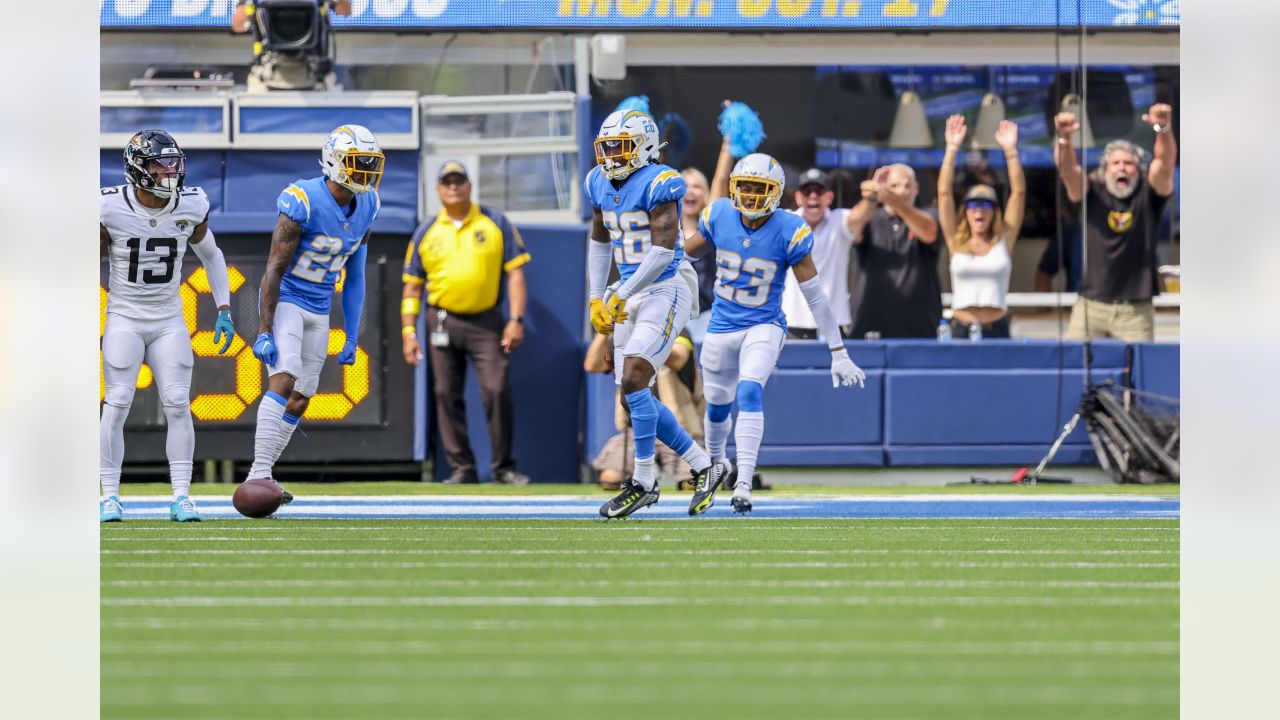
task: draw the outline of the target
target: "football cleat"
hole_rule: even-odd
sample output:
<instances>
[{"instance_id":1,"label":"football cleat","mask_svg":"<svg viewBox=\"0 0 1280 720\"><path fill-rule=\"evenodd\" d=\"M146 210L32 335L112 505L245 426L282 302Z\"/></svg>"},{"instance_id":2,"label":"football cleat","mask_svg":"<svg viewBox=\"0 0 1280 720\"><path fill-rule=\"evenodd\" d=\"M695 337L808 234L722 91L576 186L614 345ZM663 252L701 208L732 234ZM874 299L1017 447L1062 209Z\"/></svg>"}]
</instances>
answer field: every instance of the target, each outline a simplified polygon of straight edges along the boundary
<instances>
[{"instance_id":1,"label":"football cleat","mask_svg":"<svg viewBox=\"0 0 1280 720\"><path fill-rule=\"evenodd\" d=\"M750 513L752 509L752 503L749 497L736 496L731 499L731 505L734 512L743 515Z\"/></svg>"},{"instance_id":2,"label":"football cleat","mask_svg":"<svg viewBox=\"0 0 1280 720\"><path fill-rule=\"evenodd\" d=\"M103 499L100 505L100 522L123 522L123 506L117 496L110 496Z\"/></svg>"},{"instance_id":3,"label":"football cleat","mask_svg":"<svg viewBox=\"0 0 1280 720\"><path fill-rule=\"evenodd\" d=\"M689 515L697 515L703 513L714 505L714 495L728 474L728 469L723 463L713 462L711 466L700 473L690 472L694 477L694 491L688 511Z\"/></svg>"},{"instance_id":4,"label":"football cleat","mask_svg":"<svg viewBox=\"0 0 1280 720\"><path fill-rule=\"evenodd\" d=\"M174 500L170 506L170 520L177 522L201 522L201 517L196 509L194 502L187 496L183 495Z\"/></svg>"},{"instance_id":5,"label":"football cleat","mask_svg":"<svg viewBox=\"0 0 1280 720\"><path fill-rule=\"evenodd\" d=\"M655 504L659 500L660 491L656 483L651 491L646 491L636 483L629 481L623 485L622 491L612 499L600 507L599 514L607 519L624 518L644 507Z\"/></svg>"},{"instance_id":6,"label":"football cleat","mask_svg":"<svg viewBox=\"0 0 1280 720\"><path fill-rule=\"evenodd\" d=\"M281 505L287 505L294 501L294 496L288 491L281 488L282 495L283 499Z\"/></svg>"}]
</instances>

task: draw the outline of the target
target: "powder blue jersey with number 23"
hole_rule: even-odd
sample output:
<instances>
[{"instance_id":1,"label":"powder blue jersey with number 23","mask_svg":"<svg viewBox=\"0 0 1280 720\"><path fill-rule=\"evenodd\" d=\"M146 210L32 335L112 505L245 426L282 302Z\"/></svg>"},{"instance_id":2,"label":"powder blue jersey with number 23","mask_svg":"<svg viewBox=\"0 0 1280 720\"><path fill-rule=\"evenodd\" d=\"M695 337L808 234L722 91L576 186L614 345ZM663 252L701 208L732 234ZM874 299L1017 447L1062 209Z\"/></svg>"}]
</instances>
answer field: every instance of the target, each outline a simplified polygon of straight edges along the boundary
<instances>
[{"instance_id":1,"label":"powder blue jersey with number 23","mask_svg":"<svg viewBox=\"0 0 1280 720\"><path fill-rule=\"evenodd\" d=\"M713 307L708 332L732 332L763 324L777 324L785 330L787 325L781 303L786 271L812 252L813 240L809 225L797 214L775 210L760 227L753 230L744 225L740 214L728 198L720 198L705 209L699 216L699 233L716 247L717 277Z\"/></svg>"},{"instance_id":2,"label":"powder blue jersey with number 23","mask_svg":"<svg viewBox=\"0 0 1280 720\"><path fill-rule=\"evenodd\" d=\"M287 302L319 314L328 314L337 281L347 260L357 249L380 211L380 199L376 191L355 195L355 208L349 217L346 208L340 207L322 177L295 181L281 193L277 201L278 212L297 222L302 229L302 235L292 260L282 277L280 285L280 302Z\"/></svg>"},{"instance_id":3,"label":"powder blue jersey with number 23","mask_svg":"<svg viewBox=\"0 0 1280 720\"><path fill-rule=\"evenodd\" d=\"M659 164L650 164L635 171L618 187L605 177L597 165L589 172L584 183L586 196L592 207L601 210L603 224L608 231L613 249L614 259L621 277L625 281L633 275L651 246L650 226L650 212L662 204L676 202L676 217L680 216L681 205L686 189L684 178L672 168ZM675 275L683 255L683 242L677 241L674 258L655 282L665 280Z\"/></svg>"}]
</instances>

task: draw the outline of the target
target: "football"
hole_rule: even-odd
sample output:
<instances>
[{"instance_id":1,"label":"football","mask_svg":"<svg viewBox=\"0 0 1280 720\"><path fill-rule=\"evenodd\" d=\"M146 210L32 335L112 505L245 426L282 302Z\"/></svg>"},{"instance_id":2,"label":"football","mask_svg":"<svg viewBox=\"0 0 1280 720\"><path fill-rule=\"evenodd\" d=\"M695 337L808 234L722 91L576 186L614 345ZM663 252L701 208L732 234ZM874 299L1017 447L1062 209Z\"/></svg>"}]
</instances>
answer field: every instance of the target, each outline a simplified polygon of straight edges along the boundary
<instances>
[{"instance_id":1,"label":"football","mask_svg":"<svg viewBox=\"0 0 1280 720\"><path fill-rule=\"evenodd\" d=\"M283 503L283 489L271 479L248 479L236 489L233 496L233 505L238 512L250 518L265 518L271 516Z\"/></svg>"}]
</instances>

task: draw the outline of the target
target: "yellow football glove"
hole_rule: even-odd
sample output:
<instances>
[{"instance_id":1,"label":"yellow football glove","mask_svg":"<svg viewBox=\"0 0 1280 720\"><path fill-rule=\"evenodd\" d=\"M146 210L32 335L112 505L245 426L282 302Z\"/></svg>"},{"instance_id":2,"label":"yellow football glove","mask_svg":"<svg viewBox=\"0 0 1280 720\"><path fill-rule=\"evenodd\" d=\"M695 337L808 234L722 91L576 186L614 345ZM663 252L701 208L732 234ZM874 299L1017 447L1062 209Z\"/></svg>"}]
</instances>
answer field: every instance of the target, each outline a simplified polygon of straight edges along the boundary
<instances>
[{"instance_id":1,"label":"yellow football glove","mask_svg":"<svg viewBox=\"0 0 1280 720\"><path fill-rule=\"evenodd\" d=\"M604 300L604 305L614 324L625 322L629 316L625 309L626 301L622 299L615 293L609 293Z\"/></svg>"},{"instance_id":2,"label":"yellow football glove","mask_svg":"<svg viewBox=\"0 0 1280 720\"><path fill-rule=\"evenodd\" d=\"M614 323L602 299L598 298L594 298L590 300L589 308L591 324L596 332L604 335L608 335L612 333L614 328Z\"/></svg>"}]
</instances>

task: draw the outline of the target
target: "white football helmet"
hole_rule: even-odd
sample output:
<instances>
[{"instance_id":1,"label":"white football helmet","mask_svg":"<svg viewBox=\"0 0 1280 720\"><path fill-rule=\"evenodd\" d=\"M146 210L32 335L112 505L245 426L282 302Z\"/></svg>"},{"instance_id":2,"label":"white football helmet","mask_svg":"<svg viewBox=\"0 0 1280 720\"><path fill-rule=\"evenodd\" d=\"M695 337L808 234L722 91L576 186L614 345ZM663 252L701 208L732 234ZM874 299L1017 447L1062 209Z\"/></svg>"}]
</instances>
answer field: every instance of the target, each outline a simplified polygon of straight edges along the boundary
<instances>
[{"instance_id":1,"label":"white football helmet","mask_svg":"<svg viewBox=\"0 0 1280 720\"><path fill-rule=\"evenodd\" d=\"M633 172L657 160L661 146L657 124L651 116L638 110L616 111L606 118L599 130L594 146L596 160L606 178L613 180L623 180Z\"/></svg>"},{"instance_id":2,"label":"white football helmet","mask_svg":"<svg viewBox=\"0 0 1280 720\"><path fill-rule=\"evenodd\" d=\"M744 157L737 162L731 172L729 182L729 193L733 207L739 211L746 219L754 220L768 215L778 207L785 182L785 174L781 165L771 156L761 153L754 153Z\"/></svg>"},{"instance_id":3,"label":"white football helmet","mask_svg":"<svg viewBox=\"0 0 1280 720\"><path fill-rule=\"evenodd\" d=\"M360 125L348 124L335 129L329 136L322 149L321 165L326 178L356 193L376 191L380 183L385 163L385 156L372 132Z\"/></svg>"}]
</instances>

